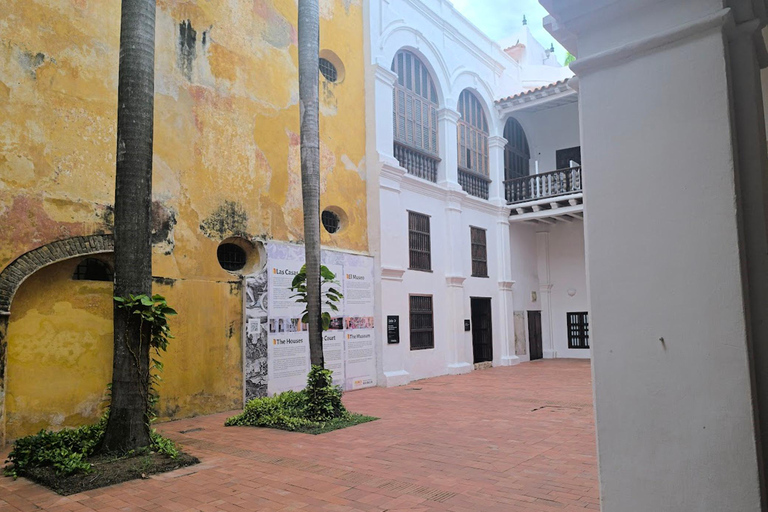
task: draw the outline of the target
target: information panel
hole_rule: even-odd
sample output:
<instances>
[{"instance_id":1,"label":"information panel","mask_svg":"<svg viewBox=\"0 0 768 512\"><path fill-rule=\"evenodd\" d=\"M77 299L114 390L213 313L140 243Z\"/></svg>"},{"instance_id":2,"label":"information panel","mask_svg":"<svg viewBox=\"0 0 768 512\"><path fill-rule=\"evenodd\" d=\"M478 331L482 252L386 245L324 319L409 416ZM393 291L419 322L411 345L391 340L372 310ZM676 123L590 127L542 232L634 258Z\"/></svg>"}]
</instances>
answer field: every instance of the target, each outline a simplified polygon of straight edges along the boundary
<instances>
[{"instance_id":1,"label":"information panel","mask_svg":"<svg viewBox=\"0 0 768 512\"><path fill-rule=\"evenodd\" d=\"M272 242L267 245L267 265L259 272L246 278L246 289L245 400L291 389L296 390L304 388L310 365L308 334L308 326L301 319L305 305L296 303L290 288L293 279L304 264L304 246ZM322 261L336 276L338 283L335 287L345 295L336 312L324 305L324 310L332 314L331 328L323 333L323 348L326 368L332 370L334 382L347 391L376 385L373 268L373 258L335 251L322 251Z\"/></svg>"}]
</instances>

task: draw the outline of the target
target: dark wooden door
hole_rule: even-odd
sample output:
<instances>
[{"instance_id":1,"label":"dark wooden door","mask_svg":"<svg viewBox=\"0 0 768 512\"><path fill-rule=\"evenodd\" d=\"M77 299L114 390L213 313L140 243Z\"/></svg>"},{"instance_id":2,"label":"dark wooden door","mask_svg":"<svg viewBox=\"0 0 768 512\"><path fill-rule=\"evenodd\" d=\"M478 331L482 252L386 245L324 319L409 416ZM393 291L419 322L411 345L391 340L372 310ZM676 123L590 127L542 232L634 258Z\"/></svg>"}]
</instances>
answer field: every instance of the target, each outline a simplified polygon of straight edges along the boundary
<instances>
[{"instance_id":1,"label":"dark wooden door","mask_svg":"<svg viewBox=\"0 0 768 512\"><path fill-rule=\"evenodd\" d=\"M528 324L529 338L530 360L542 359L543 355L542 336L541 311L528 311Z\"/></svg>"},{"instance_id":2,"label":"dark wooden door","mask_svg":"<svg viewBox=\"0 0 768 512\"><path fill-rule=\"evenodd\" d=\"M492 329L491 298L471 298L471 314L474 363L478 363L492 361L493 357L492 342Z\"/></svg>"}]
</instances>

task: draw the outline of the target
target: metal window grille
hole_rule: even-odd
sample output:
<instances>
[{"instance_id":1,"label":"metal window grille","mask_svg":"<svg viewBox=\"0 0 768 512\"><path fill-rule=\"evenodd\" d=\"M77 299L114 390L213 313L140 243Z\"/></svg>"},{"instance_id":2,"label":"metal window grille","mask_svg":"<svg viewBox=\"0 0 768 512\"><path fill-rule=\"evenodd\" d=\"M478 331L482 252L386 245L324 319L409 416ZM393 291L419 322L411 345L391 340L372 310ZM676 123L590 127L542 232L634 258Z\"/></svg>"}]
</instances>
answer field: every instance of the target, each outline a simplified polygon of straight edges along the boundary
<instances>
[{"instance_id":1,"label":"metal window grille","mask_svg":"<svg viewBox=\"0 0 768 512\"><path fill-rule=\"evenodd\" d=\"M434 349L433 301L431 296L422 296L412 295L409 297L410 327L410 349L415 350Z\"/></svg>"},{"instance_id":2,"label":"metal window grille","mask_svg":"<svg viewBox=\"0 0 768 512\"><path fill-rule=\"evenodd\" d=\"M340 219L338 215L334 212L330 210L326 210L322 212L321 219L323 225L325 229L328 233L333 234L339 231L340 227Z\"/></svg>"},{"instance_id":3,"label":"metal window grille","mask_svg":"<svg viewBox=\"0 0 768 512\"><path fill-rule=\"evenodd\" d=\"M398 79L393 90L394 100L394 140L409 147L434 155L438 155L437 136L437 97L436 88L431 76L426 67L416 55L406 50L400 50L392 62L392 70L397 73Z\"/></svg>"},{"instance_id":4,"label":"metal window grille","mask_svg":"<svg viewBox=\"0 0 768 512\"><path fill-rule=\"evenodd\" d=\"M430 228L430 220L429 216L413 212L409 212L409 244L410 260L409 268L416 270L431 271L431 251Z\"/></svg>"},{"instance_id":5,"label":"metal window grille","mask_svg":"<svg viewBox=\"0 0 768 512\"><path fill-rule=\"evenodd\" d=\"M337 69L333 63L328 60L324 58L319 58L319 69L322 74L329 82L334 83L338 80L338 74Z\"/></svg>"},{"instance_id":6,"label":"metal window grille","mask_svg":"<svg viewBox=\"0 0 768 512\"><path fill-rule=\"evenodd\" d=\"M228 271L235 271L240 270L245 266L246 260L246 254L244 249L235 244L229 243L224 243L219 246L217 250L217 258L222 268Z\"/></svg>"},{"instance_id":7,"label":"metal window grille","mask_svg":"<svg viewBox=\"0 0 768 512\"><path fill-rule=\"evenodd\" d=\"M571 349L589 349L589 327L588 312L567 312L568 336L568 347Z\"/></svg>"},{"instance_id":8,"label":"metal window grille","mask_svg":"<svg viewBox=\"0 0 768 512\"><path fill-rule=\"evenodd\" d=\"M486 230L481 228L471 227L471 245L472 267L472 277L488 277L487 249L486 236Z\"/></svg>"},{"instance_id":9,"label":"metal window grille","mask_svg":"<svg viewBox=\"0 0 768 512\"><path fill-rule=\"evenodd\" d=\"M522 127L518 121L513 118L511 118L506 121L504 132L504 137L507 141L504 152L505 160L505 179L512 179L529 176L530 172L530 153L527 138Z\"/></svg>"},{"instance_id":10,"label":"metal window grille","mask_svg":"<svg viewBox=\"0 0 768 512\"><path fill-rule=\"evenodd\" d=\"M87 258L79 263L76 268L72 278L74 280L104 281L113 282L113 272L110 266L106 263L100 260L93 258Z\"/></svg>"},{"instance_id":11,"label":"metal window grille","mask_svg":"<svg viewBox=\"0 0 768 512\"><path fill-rule=\"evenodd\" d=\"M459 167L485 176L489 176L489 153L488 140L489 132L487 120L481 103L475 94L468 90L464 90L460 95L459 102L459 110L461 117L458 122L459 140Z\"/></svg>"}]
</instances>

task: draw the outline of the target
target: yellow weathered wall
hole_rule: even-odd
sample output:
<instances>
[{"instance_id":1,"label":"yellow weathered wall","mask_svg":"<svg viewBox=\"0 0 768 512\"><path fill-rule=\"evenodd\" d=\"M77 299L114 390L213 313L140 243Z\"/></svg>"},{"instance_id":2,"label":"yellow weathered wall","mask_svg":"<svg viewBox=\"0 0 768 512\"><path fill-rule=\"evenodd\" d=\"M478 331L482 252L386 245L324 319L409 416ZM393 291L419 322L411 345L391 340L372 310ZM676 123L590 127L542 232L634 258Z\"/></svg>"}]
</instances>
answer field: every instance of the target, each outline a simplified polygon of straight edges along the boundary
<instances>
[{"instance_id":1,"label":"yellow weathered wall","mask_svg":"<svg viewBox=\"0 0 768 512\"><path fill-rule=\"evenodd\" d=\"M237 234L255 240L302 241L303 227L300 180L299 122L295 0L208 1L158 0L157 18L154 181L155 247L153 274L158 277L155 286L181 314L172 321L176 336L166 360L161 409L165 417L182 417L237 407L242 397L241 313L242 299L237 277L221 269L215 256L219 241ZM112 231L119 29L119 3L96 0L4 0L0 5L0 234L0 269L31 249L60 238ZM345 77L338 85L321 80L322 205L342 208L348 219L347 227L333 237L323 232L323 244L352 251L367 250L362 0L321 0L321 48L334 51L344 63ZM60 297L45 290L46 280L34 279L23 283L24 293L59 305ZM17 317L32 319L28 303L15 299L7 341L14 346ZM183 47L182 24L195 30L195 45ZM73 321L68 327L74 337L86 329ZM13 376L13 360L9 360L8 376ZM104 310L102 320L111 319L111 312Z\"/></svg>"},{"instance_id":2,"label":"yellow weathered wall","mask_svg":"<svg viewBox=\"0 0 768 512\"><path fill-rule=\"evenodd\" d=\"M103 411L103 401L111 376L112 354L112 318L111 283L94 281L73 281L71 277L80 258L55 264L38 271L23 283L15 297L13 314L8 327L8 366L6 380L7 435L11 439L35 433L42 428L88 424L98 419Z\"/></svg>"}]
</instances>

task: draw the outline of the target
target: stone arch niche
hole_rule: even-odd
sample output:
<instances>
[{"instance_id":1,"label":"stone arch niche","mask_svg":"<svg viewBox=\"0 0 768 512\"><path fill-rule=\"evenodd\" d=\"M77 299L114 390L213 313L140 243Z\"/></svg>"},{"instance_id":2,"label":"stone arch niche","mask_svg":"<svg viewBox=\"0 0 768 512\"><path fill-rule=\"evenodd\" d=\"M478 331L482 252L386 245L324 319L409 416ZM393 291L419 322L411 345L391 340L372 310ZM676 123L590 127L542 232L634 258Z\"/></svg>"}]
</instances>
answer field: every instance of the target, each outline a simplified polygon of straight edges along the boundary
<instances>
[{"instance_id":1,"label":"stone arch niche","mask_svg":"<svg viewBox=\"0 0 768 512\"><path fill-rule=\"evenodd\" d=\"M32 250L22 255L12 262L0 272L0 448L6 443L5 384L7 360L7 336L13 298L24 281L39 270L50 265L70 259L88 255L110 253L114 252L114 240L111 234L80 236L55 241Z\"/></svg>"}]
</instances>

